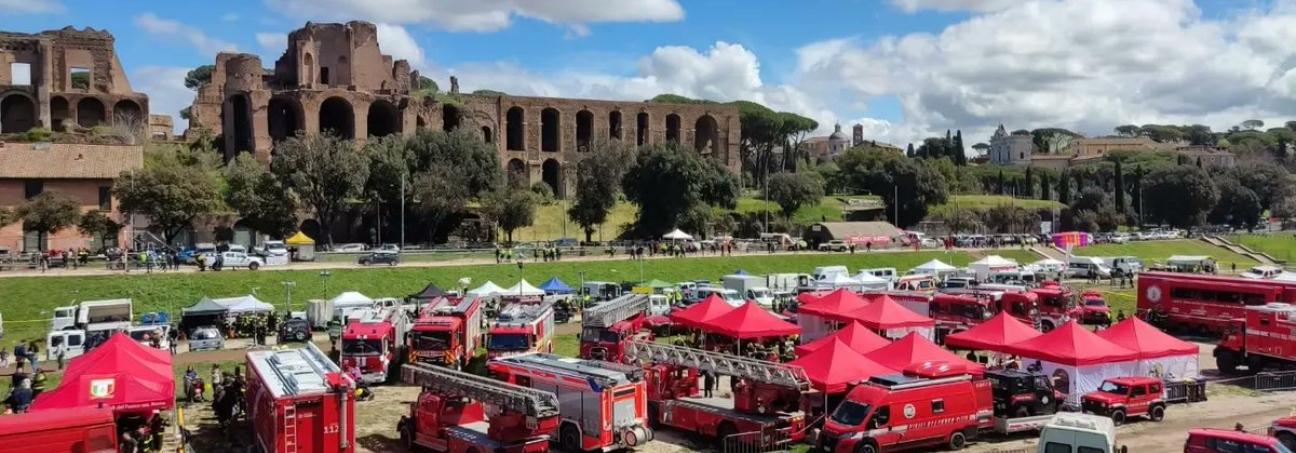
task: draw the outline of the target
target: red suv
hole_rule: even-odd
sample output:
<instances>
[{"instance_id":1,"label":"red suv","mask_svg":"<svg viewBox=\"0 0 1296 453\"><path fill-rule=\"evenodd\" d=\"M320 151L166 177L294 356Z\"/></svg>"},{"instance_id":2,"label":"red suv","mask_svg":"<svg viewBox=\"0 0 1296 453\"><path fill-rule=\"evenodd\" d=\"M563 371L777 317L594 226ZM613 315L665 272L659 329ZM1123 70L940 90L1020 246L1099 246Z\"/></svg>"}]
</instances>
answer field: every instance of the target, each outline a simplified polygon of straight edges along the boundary
<instances>
[{"instance_id":1,"label":"red suv","mask_svg":"<svg viewBox=\"0 0 1296 453\"><path fill-rule=\"evenodd\" d=\"M1122 425L1128 417L1144 415L1154 421L1160 421L1164 418L1165 404L1163 396L1163 384L1161 380L1149 377L1122 377L1105 380L1098 390L1087 393L1082 397L1082 410L1087 413L1110 417L1115 425Z\"/></svg>"},{"instance_id":2,"label":"red suv","mask_svg":"<svg viewBox=\"0 0 1296 453\"><path fill-rule=\"evenodd\" d=\"M1291 451L1282 445L1277 438L1238 431L1217 429L1197 428L1189 431L1189 435L1184 447L1184 453L1291 453Z\"/></svg>"}]
</instances>

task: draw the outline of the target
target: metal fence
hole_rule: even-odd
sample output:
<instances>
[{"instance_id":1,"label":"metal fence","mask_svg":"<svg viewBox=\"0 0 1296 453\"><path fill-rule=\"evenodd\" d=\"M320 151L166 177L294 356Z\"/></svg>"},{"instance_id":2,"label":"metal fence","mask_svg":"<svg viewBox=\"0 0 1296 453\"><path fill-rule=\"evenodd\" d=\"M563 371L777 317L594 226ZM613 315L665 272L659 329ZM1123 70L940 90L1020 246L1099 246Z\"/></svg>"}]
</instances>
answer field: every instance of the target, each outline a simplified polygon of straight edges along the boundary
<instances>
[{"instance_id":1,"label":"metal fence","mask_svg":"<svg viewBox=\"0 0 1296 453\"><path fill-rule=\"evenodd\" d=\"M763 453L789 451L792 446L790 429L781 429L740 433L727 436L722 441L722 453Z\"/></svg>"},{"instance_id":2,"label":"metal fence","mask_svg":"<svg viewBox=\"0 0 1296 453\"><path fill-rule=\"evenodd\" d=\"M1296 389L1296 371L1281 371L1279 372L1262 372L1254 375L1211 381L1211 384L1224 384L1237 386L1257 391L1279 391Z\"/></svg>"}]
</instances>

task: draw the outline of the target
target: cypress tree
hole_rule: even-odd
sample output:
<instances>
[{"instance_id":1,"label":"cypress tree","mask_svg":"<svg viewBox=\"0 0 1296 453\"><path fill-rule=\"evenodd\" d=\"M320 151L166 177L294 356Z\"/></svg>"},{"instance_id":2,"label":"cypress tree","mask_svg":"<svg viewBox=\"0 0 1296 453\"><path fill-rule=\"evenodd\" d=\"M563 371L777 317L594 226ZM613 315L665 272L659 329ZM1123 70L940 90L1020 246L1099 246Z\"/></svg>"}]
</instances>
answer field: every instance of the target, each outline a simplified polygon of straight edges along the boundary
<instances>
[{"instance_id":1,"label":"cypress tree","mask_svg":"<svg viewBox=\"0 0 1296 453\"><path fill-rule=\"evenodd\" d=\"M997 178L997 195L1004 195L1005 184L1003 170L999 170Z\"/></svg>"},{"instance_id":2,"label":"cypress tree","mask_svg":"<svg viewBox=\"0 0 1296 453\"><path fill-rule=\"evenodd\" d=\"M911 159L915 157L915 151L914 147L912 143L909 143L906 152L906 156Z\"/></svg>"},{"instance_id":3,"label":"cypress tree","mask_svg":"<svg viewBox=\"0 0 1296 453\"><path fill-rule=\"evenodd\" d=\"M1050 183L1048 173L1040 173L1040 187L1041 191L1040 198L1042 200L1050 200Z\"/></svg>"},{"instance_id":4,"label":"cypress tree","mask_svg":"<svg viewBox=\"0 0 1296 453\"><path fill-rule=\"evenodd\" d=\"M1125 205L1124 176L1122 170L1122 165L1120 160L1115 160L1114 177L1114 188L1116 209L1120 212L1124 212Z\"/></svg>"},{"instance_id":5,"label":"cypress tree","mask_svg":"<svg viewBox=\"0 0 1296 453\"><path fill-rule=\"evenodd\" d=\"M1034 198L1034 180L1031 167L1028 165L1025 171L1023 185L1021 193L1024 198Z\"/></svg>"},{"instance_id":6,"label":"cypress tree","mask_svg":"<svg viewBox=\"0 0 1296 453\"><path fill-rule=\"evenodd\" d=\"M955 135L954 156L954 163L958 166L965 166L967 162L964 144L961 132L961 130L958 130Z\"/></svg>"},{"instance_id":7,"label":"cypress tree","mask_svg":"<svg viewBox=\"0 0 1296 453\"><path fill-rule=\"evenodd\" d=\"M1065 169L1059 178L1057 187L1058 195L1058 201L1065 205L1070 205L1070 178L1067 171Z\"/></svg>"},{"instance_id":8,"label":"cypress tree","mask_svg":"<svg viewBox=\"0 0 1296 453\"><path fill-rule=\"evenodd\" d=\"M1133 209L1137 212L1139 222L1141 225L1143 219L1142 204L1141 180L1144 174L1141 165L1138 165L1133 173L1134 177L1131 188L1132 202Z\"/></svg>"},{"instance_id":9,"label":"cypress tree","mask_svg":"<svg viewBox=\"0 0 1296 453\"><path fill-rule=\"evenodd\" d=\"M943 145L943 149L941 155L937 156L932 156L938 158L942 156L949 157L953 162L954 158L954 154L953 143L951 132L948 128Z\"/></svg>"}]
</instances>

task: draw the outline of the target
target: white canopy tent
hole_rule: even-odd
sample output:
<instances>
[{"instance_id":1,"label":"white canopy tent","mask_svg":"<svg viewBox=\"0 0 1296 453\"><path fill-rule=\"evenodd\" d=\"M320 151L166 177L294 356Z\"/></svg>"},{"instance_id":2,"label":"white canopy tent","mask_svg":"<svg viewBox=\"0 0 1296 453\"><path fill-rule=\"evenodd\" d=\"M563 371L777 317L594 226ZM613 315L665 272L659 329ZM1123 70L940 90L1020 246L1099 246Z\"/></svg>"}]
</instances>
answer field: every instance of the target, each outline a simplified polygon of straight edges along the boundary
<instances>
[{"instance_id":1,"label":"white canopy tent","mask_svg":"<svg viewBox=\"0 0 1296 453\"><path fill-rule=\"evenodd\" d=\"M373 299L358 292L354 291L348 291L340 294L329 301L329 305L332 309L333 313L331 319L341 319L344 323L351 313L357 310L372 308L374 303Z\"/></svg>"},{"instance_id":2,"label":"white canopy tent","mask_svg":"<svg viewBox=\"0 0 1296 453\"><path fill-rule=\"evenodd\" d=\"M891 289L891 282L874 275L866 271L862 271L851 279L858 283L861 291L866 290L872 290L885 291Z\"/></svg>"},{"instance_id":3,"label":"white canopy tent","mask_svg":"<svg viewBox=\"0 0 1296 453\"><path fill-rule=\"evenodd\" d=\"M1007 259L997 255L991 255L971 263L968 267L976 276L980 280L986 280L990 275L1005 272L1014 272L1018 270L1018 262Z\"/></svg>"},{"instance_id":4,"label":"white canopy tent","mask_svg":"<svg viewBox=\"0 0 1296 453\"><path fill-rule=\"evenodd\" d=\"M692 240L693 236L690 235L677 228L672 231L662 236L663 239L672 240Z\"/></svg>"},{"instance_id":5,"label":"white canopy tent","mask_svg":"<svg viewBox=\"0 0 1296 453\"><path fill-rule=\"evenodd\" d=\"M911 270L914 274L925 274L938 277L942 277L943 275L953 273L957 271L956 267L943 262L938 259L933 259L916 267Z\"/></svg>"},{"instance_id":6,"label":"white canopy tent","mask_svg":"<svg viewBox=\"0 0 1296 453\"><path fill-rule=\"evenodd\" d=\"M862 291L863 284L858 280L842 274L837 274L835 276L816 282L816 286L825 290L846 289L857 292Z\"/></svg>"},{"instance_id":7,"label":"white canopy tent","mask_svg":"<svg viewBox=\"0 0 1296 453\"><path fill-rule=\"evenodd\" d=\"M545 296L545 291L534 286L524 279L511 287L502 290L500 294L502 296Z\"/></svg>"},{"instance_id":8,"label":"white canopy tent","mask_svg":"<svg viewBox=\"0 0 1296 453\"><path fill-rule=\"evenodd\" d=\"M497 285L491 281L487 281L486 283L472 290L468 291L468 294L480 297L489 297L501 294L506 292L506 289Z\"/></svg>"},{"instance_id":9,"label":"white canopy tent","mask_svg":"<svg viewBox=\"0 0 1296 453\"><path fill-rule=\"evenodd\" d=\"M262 301L251 295L244 295L246 296L212 299L212 301L227 308L229 314L234 315L239 315L253 313L265 313L274 311L274 306L268 303Z\"/></svg>"}]
</instances>

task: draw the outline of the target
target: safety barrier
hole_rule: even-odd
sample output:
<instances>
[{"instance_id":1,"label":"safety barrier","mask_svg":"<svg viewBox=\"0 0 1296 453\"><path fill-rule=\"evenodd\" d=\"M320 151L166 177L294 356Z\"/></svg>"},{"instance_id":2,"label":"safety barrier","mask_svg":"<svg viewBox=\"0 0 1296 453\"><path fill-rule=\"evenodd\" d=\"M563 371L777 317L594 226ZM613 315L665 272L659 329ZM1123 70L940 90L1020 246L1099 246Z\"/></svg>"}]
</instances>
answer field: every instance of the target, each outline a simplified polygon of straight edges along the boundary
<instances>
[{"instance_id":1,"label":"safety barrier","mask_svg":"<svg viewBox=\"0 0 1296 453\"><path fill-rule=\"evenodd\" d=\"M780 429L731 434L722 440L722 453L764 453L789 451L792 446L790 429Z\"/></svg>"},{"instance_id":2,"label":"safety barrier","mask_svg":"<svg viewBox=\"0 0 1296 453\"><path fill-rule=\"evenodd\" d=\"M1211 381L1212 385L1224 384L1237 386L1257 391L1276 391L1296 389L1296 371L1281 371L1279 372L1263 372L1252 375Z\"/></svg>"}]
</instances>

